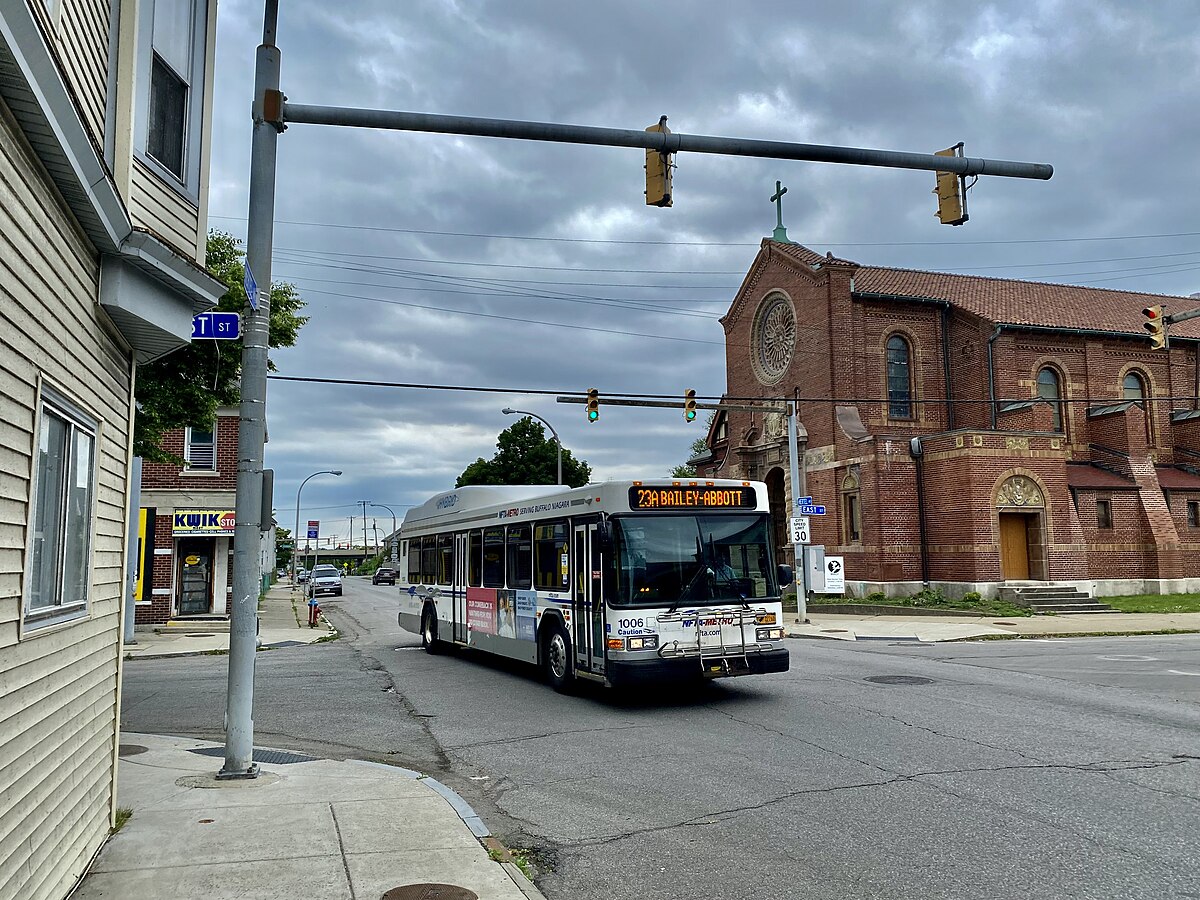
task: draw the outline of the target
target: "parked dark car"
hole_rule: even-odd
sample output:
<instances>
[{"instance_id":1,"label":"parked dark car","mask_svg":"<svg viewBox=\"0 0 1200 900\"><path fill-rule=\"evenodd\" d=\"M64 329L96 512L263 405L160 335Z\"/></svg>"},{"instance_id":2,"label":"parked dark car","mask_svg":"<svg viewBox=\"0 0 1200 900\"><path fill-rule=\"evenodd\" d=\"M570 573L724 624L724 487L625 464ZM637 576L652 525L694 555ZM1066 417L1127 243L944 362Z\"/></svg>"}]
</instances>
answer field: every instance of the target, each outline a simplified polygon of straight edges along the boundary
<instances>
[{"instance_id":1,"label":"parked dark car","mask_svg":"<svg viewBox=\"0 0 1200 900\"><path fill-rule=\"evenodd\" d=\"M375 585L385 583L392 585L396 585L397 575L396 570L390 567L381 567L376 570L372 577L372 584Z\"/></svg>"}]
</instances>

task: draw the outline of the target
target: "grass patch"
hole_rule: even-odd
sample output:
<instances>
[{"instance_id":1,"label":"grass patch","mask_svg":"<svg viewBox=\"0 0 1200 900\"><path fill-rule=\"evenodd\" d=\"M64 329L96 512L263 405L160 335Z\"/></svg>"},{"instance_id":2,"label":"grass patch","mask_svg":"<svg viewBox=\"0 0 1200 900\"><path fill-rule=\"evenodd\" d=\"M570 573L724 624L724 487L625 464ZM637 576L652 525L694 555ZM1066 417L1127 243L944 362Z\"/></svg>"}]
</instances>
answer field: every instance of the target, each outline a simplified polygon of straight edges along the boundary
<instances>
[{"instance_id":1,"label":"grass patch","mask_svg":"<svg viewBox=\"0 0 1200 900\"><path fill-rule=\"evenodd\" d=\"M118 807L116 811L114 824L111 829L111 834L115 834L120 831L133 815L133 809L130 807Z\"/></svg>"},{"instance_id":2,"label":"grass patch","mask_svg":"<svg viewBox=\"0 0 1200 900\"><path fill-rule=\"evenodd\" d=\"M532 884L534 880L535 868L533 860L534 852L520 848L508 848L501 845L496 840L485 840L485 844L488 848L488 855L491 860L503 863L513 863Z\"/></svg>"},{"instance_id":3,"label":"grass patch","mask_svg":"<svg viewBox=\"0 0 1200 900\"><path fill-rule=\"evenodd\" d=\"M948 598L936 589L927 589L909 597L887 597L881 592L872 593L863 598L826 599L825 602L845 604L872 605L882 605L944 610L951 614L954 610L975 612L991 617L1028 617L1034 614L1031 609L996 599L991 600L985 599L975 592L969 592L961 598L955 599Z\"/></svg>"},{"instance_id":4,"label":"grass patch","mask_svg":"<svg viewBox=\"0 0 1200 900\"><path fill-rule=\"evenodd\" d=\"M1125 613L1179 613L1200 612L1200 594L1140 594L1124 596L1097 598L1101 601Z\"/></svg>"},{"instance_id":5,"label":"grass patch","mask_svg":"<svg viewBox=\"0 0 1200 900\"><path fill-rule=\"evenodd\" d=\"M312 642L314 644L325 643L334 641L340 638L340 632L333 631L328 634L323 636Z\"/></svg>"}]
</instances>

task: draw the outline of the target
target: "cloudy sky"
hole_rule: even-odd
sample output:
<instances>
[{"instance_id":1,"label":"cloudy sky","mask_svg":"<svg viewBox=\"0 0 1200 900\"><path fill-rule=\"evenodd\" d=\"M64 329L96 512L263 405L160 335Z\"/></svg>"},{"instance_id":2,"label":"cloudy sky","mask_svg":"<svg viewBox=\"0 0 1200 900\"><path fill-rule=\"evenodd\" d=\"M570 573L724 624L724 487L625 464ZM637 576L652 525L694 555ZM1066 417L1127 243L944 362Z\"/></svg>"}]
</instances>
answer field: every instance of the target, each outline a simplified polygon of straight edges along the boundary
<instances>
[{"instance_id":1,"label":"cloudy sky","mask_svg":"<svg viewBox=\"0 0 1200 900\"><path fill-rule=\"evenodd\" d=\"M778 179L789 189L782 208L790 239L864 263L1184 294L1200 290L1200 233L1194 197L1200 196L1200 21L1193 2L856 2L534 2L530 0L282 0L279 29L284 91L292 102L642 129L667 114L672 131L931 153L963 140L969 156L1051 163L1051 182L983 178L970 193L970 223L955 229L935 219L931 173L691 154L677 158L674 208L644 206L643 151L296 125L280 138L274 276L297 284L312 317L295 348L273 353L282 375L496 388L504 394L270 382L267 464L275 469L277 518L291 528L300 479L323 468L342 469L344 476L315 478L304 489L301 517L344 539L358 500L390 505L400 519L407 508L450 486L468 462L492 455L506 405L531 410L553 422L566 446L591 464L596 480L666 475L703 430L676 411L604 408L599 424L587 425L582 407L554 403L557 392L719 395L725 387L721 316L776 217L770 198ZM210 226L245 236L254 50L262 31L262 0L220 0ZM391 515L374 507L381 530Z\"/></svg>"}]
</instances>

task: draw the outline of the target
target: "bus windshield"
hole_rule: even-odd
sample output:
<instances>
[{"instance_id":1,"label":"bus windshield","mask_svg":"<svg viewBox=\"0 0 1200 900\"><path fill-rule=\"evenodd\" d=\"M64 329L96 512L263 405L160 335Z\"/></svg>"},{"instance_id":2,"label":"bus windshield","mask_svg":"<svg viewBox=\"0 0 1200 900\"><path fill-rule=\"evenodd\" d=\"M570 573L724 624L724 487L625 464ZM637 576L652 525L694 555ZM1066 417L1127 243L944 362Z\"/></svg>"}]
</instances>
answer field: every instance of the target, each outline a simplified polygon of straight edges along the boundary
<instances>
[{"instance_id":1,"label":"bus windshield","mask_svg":"<svg viewBox=\"0 0 1200 900\"><path fill-rule=\"evenodd\" d=\"M617 605L664 606L707 604L717 602L741 602L779 596L768 547L769 522L765 514L745 515L688 515L624 516L613 519L614 546L617 563L617 584L614 601Z\"/></svg>"}]
</instances>

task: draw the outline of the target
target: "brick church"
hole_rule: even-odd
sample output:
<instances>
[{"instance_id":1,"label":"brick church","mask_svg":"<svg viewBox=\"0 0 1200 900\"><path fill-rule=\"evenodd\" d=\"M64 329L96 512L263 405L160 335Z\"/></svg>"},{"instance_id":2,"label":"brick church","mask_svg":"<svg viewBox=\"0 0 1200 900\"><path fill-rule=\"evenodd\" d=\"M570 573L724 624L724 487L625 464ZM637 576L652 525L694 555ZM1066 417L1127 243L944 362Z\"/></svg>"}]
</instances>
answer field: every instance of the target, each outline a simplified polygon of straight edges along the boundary
<instances>
[{"instance_id":1,"label":"brick church","mask_svg":"<svg viewBox=\"0 0 1200 900\"><path fill-rule=\"evenodd\" d=\"M802 460L807 492L829 512L812 520L813 542L844 558L848 593L907 594L927 585L956 596L973 589L991 597L1003 586L1044 583L1076 587L1097 596L1200 589L1200 318L1171 326L1169 350L1151 350L1141 309L1157 303L1176 313L1198 302L1191 298L860 265L783 241L766 239L725 316L728 398L795 399L806 438ZM778 414L719 409L709 428L709 451L693 461L702 476L762 479L770 490L782 560L792 556L783 525L791 507L785 420Z\"/></svg>"}]
</instances>

